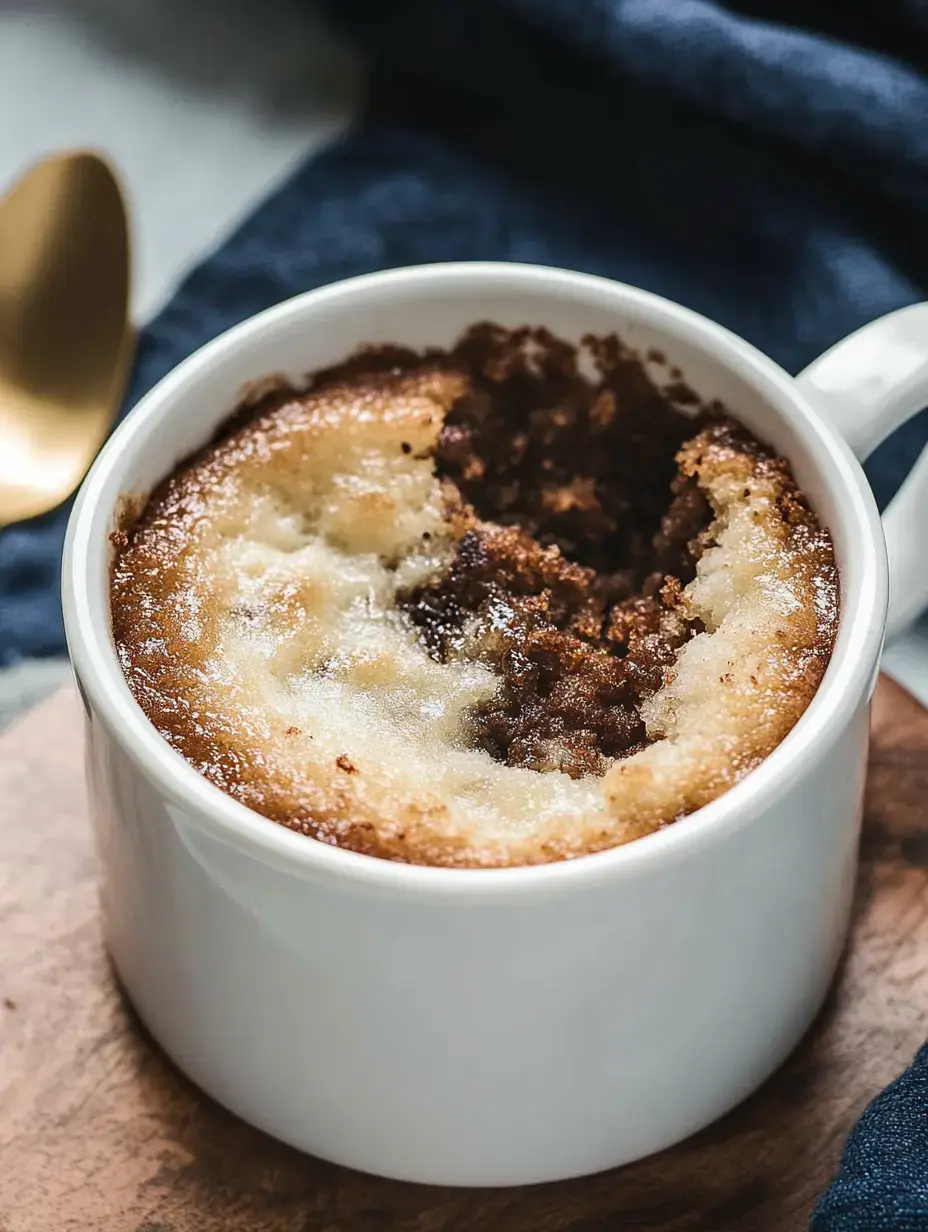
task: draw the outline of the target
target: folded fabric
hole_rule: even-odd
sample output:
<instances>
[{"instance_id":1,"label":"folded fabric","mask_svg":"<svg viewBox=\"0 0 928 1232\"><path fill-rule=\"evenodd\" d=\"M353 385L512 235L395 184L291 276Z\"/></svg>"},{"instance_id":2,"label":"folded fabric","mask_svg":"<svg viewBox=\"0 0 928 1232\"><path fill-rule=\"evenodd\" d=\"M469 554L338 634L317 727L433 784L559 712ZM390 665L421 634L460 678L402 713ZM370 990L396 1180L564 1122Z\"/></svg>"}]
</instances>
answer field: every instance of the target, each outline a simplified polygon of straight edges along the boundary
<instances>
[{"instance_id":1,"label":"folded fabric","mask_svg":"<svg viewBox=\"0 0 928 1232\"><path fill-rule=\"evenodd\" d=\"M924 1232L928 1225L928 1044L920 1050L912 1066L871 1104L848 1139L839 1175L819 1203L811 1219L810 1232Z\"/></svg>"}]
</instances>

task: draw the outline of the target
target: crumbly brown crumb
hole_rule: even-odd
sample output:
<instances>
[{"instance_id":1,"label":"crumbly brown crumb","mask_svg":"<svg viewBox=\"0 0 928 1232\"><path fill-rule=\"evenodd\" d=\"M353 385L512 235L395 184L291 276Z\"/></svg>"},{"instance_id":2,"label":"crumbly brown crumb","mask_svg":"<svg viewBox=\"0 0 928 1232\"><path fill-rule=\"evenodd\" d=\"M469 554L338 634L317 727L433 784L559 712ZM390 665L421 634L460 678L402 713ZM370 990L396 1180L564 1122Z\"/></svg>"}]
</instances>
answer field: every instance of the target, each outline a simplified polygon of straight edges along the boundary
<instances>
[{"instance_id":1,"label":"crumbly brown crumb","mask_svg":"<svg viewBox=\"0 0 928 1232\"><path fill-rule=\"evenodd\" d=\"M668 494L676 473L675 455L684 441L701 427L701 418L683 414L649 378L639 359L615 338L587 340L599 368L596 380L583 378L578 351L541 329L508 331L487 324L469 332L454 353L470 374L469 388L448 412L436 449L437 468L488 523L517 526L542 547L557 545L567 559L594 568L612 601L632 595L649 572L682 573L689 580L692 561L685 559L686 538L655 539L668 508ZM710 510L696 489L690 489L694 532L708 524Z\"/></svg>"},{"instance_id":2,"label":"crumbly brown crumb","mask_svg":"<svg viewBox=\"0 0 928 1232\"><path fill-rule=\"evenodd\" d=\"M639 705L660 686L677 649L702 626L675 616L665 598L691 579L711 510L695 483L676 477L675 453L704 420L683 416L647 377L642 365L614 339L598 343L599 381L585 380L578 369L578 353L543 330L504 331L485 325L471 332L457 350L472 377L468 389L447 413L436 451L437 472L446 480L448 503L464 531L447 574L399 598L436 658L459 653L463 626L470 628L465 652L490 664L502 680L495 696L475 712L473 730L478 745L509 765L568 772L572 777L604 773L611 761L649 743Z\"/></svg>"},{"instance_id":3,"label":"crumbly brown crumb","mask_svg":"<svg viewBox=\"0 0 928 1232\"><path fill-rule=\"evenodd\" d=\"M431 654L442 660L461 654L490 664L502 680L496 694L473 713L474 740L500 761L541 771L559 769L575 777L606 772L610 759L626 755L649 742L640 714L640 702L659 688L680 644L699 630L699 624L676 617L660 592L609 602L609 585L595 571L567 560L556 546L545 548L516 528L482 524L464 532L445 578L400 597L400 604L421 631ZM669 597L679 593L678 579L663 579Z\"/></svg>"}]
</instances>

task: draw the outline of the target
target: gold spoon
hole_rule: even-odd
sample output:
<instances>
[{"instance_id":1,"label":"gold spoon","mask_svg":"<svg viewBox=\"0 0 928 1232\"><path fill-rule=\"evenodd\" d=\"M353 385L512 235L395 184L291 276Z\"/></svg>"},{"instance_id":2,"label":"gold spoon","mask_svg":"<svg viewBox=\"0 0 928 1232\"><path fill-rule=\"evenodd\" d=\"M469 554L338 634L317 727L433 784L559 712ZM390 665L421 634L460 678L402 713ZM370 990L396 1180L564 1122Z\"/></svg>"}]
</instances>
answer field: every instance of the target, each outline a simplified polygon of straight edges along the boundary
<instances>
[{"instance_id":1,"label":"gold spoon","mask_svg":"<svg viewBox=\"0 0 928 1232\"><path fill-rule=\"evenodd\" d=\"M37 515L59 504L76 488L107 433L124 393L134 341L129 318L129 238L125 204L114 174L102 159L86 151L50 157L31 169L0 203L0 526Z\"/></svg>"}]
</instances>

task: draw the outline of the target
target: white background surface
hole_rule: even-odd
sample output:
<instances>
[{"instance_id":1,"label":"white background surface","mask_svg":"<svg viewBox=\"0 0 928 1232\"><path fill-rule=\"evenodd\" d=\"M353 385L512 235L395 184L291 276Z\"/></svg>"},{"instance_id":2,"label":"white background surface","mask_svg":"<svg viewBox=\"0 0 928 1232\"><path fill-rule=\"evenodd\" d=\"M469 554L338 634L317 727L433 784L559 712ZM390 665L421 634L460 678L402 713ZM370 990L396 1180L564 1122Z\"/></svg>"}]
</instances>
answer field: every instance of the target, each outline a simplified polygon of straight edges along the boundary
<instances>
[{"instance_id":1,"label":"white background surface","mask_svg":"<svg viewBox=\"0 0 928 1232\"><path fill-rule=\"evenodd\" d=\"M45 151L72 146L93 146L111 155L122 174L134 211L136 317L144 320L156 310L182 271L223 238L230 228L296 164L347 125L358 95L360 75L351 58L319 24L306 0L0 0L0 190Z\"/></svg>"},{"instance_id":2,"label":"white background surface","mask_svg":"<svg viewBox=\"0 0 928 1232\"><path fill-rule=\"evenodd\" d=\"M313 14L309 0L0 0L0 192L40 155L63 147L88 146L107 152L121 172L133 210L134 266L133 310L142 323L163 303L182 273L223 239L239 220L297 164L344 129L359 105L362 87L361 68ZM47 663L0 673L0 721L55 686L66 674L60 665ZM888 650L885 667L928 704L928 623Z\"/></svg>"}]
</instances>

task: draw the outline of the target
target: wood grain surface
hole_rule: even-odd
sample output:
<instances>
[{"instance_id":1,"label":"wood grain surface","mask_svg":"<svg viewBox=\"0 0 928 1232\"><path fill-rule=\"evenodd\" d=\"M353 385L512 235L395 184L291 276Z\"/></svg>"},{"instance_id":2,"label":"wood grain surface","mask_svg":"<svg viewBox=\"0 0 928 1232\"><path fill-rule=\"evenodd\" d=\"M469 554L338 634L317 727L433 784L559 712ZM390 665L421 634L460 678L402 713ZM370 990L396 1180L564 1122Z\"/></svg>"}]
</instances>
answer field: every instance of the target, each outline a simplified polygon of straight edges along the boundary
<instances>
[{"instance_id":1,"label":"wood grain surface","mask_svg":"<svg viewBox=\"0 0 928 1232\"><path fill-rule=\"evenodd\" d=\"M626 1229L672 1232L790 1232L804 1227L809 1211L837 1164L844 1136L868 1100L906 1065L928 1029L928 715L899 687L883 680L878 693L856 919L849 952L826 1008L798 1051L765 1087L728 1117L690 1141L650 1160L586 1180L517 1190L453 1191L381 1181L303 1157L233 1118L193 1088L146 1037L115 985L99 937L95 872L83 786L79 704L69 690L49 700L0 741L0 1231L5 1232L404 1232L603 1232Z\"/></svg>"}]
</instances>

